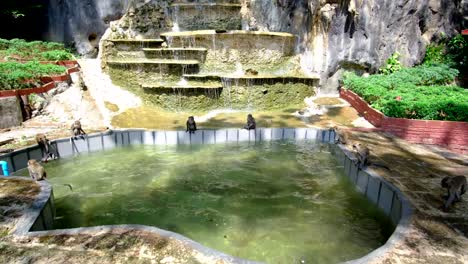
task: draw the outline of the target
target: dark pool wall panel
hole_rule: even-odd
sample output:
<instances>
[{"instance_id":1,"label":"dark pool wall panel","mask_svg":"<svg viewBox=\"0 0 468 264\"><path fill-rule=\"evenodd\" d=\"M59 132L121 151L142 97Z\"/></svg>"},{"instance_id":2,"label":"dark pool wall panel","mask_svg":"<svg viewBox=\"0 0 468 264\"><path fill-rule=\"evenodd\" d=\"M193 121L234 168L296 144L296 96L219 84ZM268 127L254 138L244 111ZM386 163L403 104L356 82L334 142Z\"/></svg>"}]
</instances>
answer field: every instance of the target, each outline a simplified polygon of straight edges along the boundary
<instances>
[{"instance_id":1,"label":"dark pool wall panel","mask_svg":"<svg viewBox=\"0 0 468 264\"><path fill-rule=\"evenodd\" d=\"M58 153L60 158L64 158L68 157L73 156L74 152L72 144L70 143L70 139L61 139L55 141L57 148Z\"/></svg>"},{"instance_id":2,"label":"dark pool wall panel","mask_svg":"<svg viewBox=\"0 0 468 264\"><path fill-rule=\"evenodd\" d=\"M114 133L106 133L102 135L102 137L103 149L108 150L108 149L112 149L116 147L116 134Z\"/></svg>"},{"instance_id":3,"label":"dark pool wall panel","mask_svg":"<svg viewBox=\"0 0 468 264\"><path fill-rule=\"evenodd\" d=\"M155 143L155 132L153 131L144 131L142 136L143 138L143 144L148 145L154 145Z\"/></svg>"},{"instance_id":4,"label":"dark pool wall panel","mask_svg":"<svg viewBox=\"0 0 468 264\"><path fill-rule=\"evenodd\" d=\"M216 131L212 130L204 130L203 133L203 144L215 144L216 142Z\"/></svg>"},{"instance_id":5,"label":"dark pool wall panel","mask_svg":"<svg viewBox=\"0 0 468 264\"><path fill-rule=\"evenodd\" d=\"M166 135L165 131L156 131L154 132L155 140L155 144L158 145L166 145Z\"/></svg>"},{"instance_id":6,"label":"dark pool wall panel","mask_svg":"<svg viewBox=\"0 0 468 264\"><path fill-rule=\"evenodd\" d=\"M85 138L79 138L72 140L71 140L70 144L72 145L73 153L77 155L89 153L88 142L90 136L89 136Z\"/></svg>"},{"instance_id":7,"label":"dark pool wall panel","mask_svg":"<svg viewBox=\"0 0 468 264\"><path fill-rule=\"evenodd\" d=\"M198 131L198 133L192 134L190 134L190 144L198 145L200 144L204 144L205 131L201 130L203 131Z\"/></svg>"},{"instance_id":8,"label":"dark pool wall panel","mask_svg":"<svg viewBox=\"0 0 468 264\"><path fill-rule=\"evenodd\" d=\"M129 139L130 145L139 145L143 144L143 136L144 132L143 130L139 130L137 131L129 131Z\"/></svg>"},{"instance_id":9,"label":"dark pool wall panel","mask_svg":"<svg viewBox=\"0 0 468 264\"><path fill-rule=\"evenodd\" d=\"M411 211L411 208L408 201L404 198L400 191L380 177L367 169L363 170L356 165L354 161L355 159L354 154L342 146L332 145L334 149L333 151L337 156L339 164L343 164L345 173L351 182L355 185L357 190L362 193L372 202L377 206L391 219L394 224L398 224L404 215L407 218ZM328 131L323 131L321 139L325 142L334 142L335 133Z\"/></svg>"},{"instance_id":10,"label":"dark pool wall panel","mask_svg":"<svg viewBox=\"0 0 468 264\"><path fill-rule=\"evenodd\" d=\"M103 149L103 139L101 134L95 134L87 137L87 141L88 147L89 152L95 152L102 151Z\"/></svg>"},{"instance_id":11,"label":"dark pool wall panel","mask_svg":"<svg viewBox=\"0 0 468 264\"><path fill-rule=\"evenodd\" d=\"M188 145L190 144L190 134L184 131L178 131L177 134L177 144ZM200 131L199 132L200 134Z\"/></svg>"},{"instance_id":12,"label":"dark pool wall panel","mask_svg":"<svg viewBox=\"0 0 468 264\"><path fill-rule=\"evenodd\" d=\"M39 147L39 146L28 147L29 157L29 159L33 159L38 160L38 161L42 159L42 152ZM52 151L54 151L53 148Z\"/></svg>"},{"instance_id":13,"label":"dark pool wall panel","mask_svg":"<svg viewBox=\"0 0 468 264\"><path fill-rule=\"evenodd\" d=\"M167 131L165 132L166 136L166 144L169 145L177 145L178 143L178 132L176 131Z\"/></svg>"},{"instance_id":14,"label":"dark pool wall panel","mask_svg":"<svg viewBox=\"0 0 468 264\"><path fill-rule=\"evenodd\" d=\"M12 156L11 155L13 166L13 171L16 171L27 167L27 164L29 156L27 149L22 149L11 154Z\"/></svg>"}]
</instances>

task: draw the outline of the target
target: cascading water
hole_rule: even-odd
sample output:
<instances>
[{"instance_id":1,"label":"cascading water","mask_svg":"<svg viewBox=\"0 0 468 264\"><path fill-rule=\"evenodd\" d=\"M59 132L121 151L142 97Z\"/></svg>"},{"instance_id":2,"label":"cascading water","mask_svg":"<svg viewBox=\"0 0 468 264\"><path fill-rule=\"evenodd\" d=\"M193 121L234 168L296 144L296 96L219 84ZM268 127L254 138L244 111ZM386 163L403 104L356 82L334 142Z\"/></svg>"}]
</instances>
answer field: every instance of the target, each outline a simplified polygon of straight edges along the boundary
<instances>
[{"instance_id":1,"label":"cascading water","mask_svg":"<svg viewBox=\"0 0 468 264\"><path fill-rule=\"evenodd\" d=\"M131 76L124 79L133 81L133 86L144 87L146 92L157 95L154 101L170 109L188 107L195 106L207 110L223 107L230 109L265 109L283 107L300 103L301 98L313 95L310 88L299 78L282 79L281 77L294 76L292 72L295 68L293 57L295 43L297 39L294 35L282 32L252 31L235 31L241 26L234 26L236 18L231 17L238 9L238 18L242 18L239 1L176 1L169 4L165 14L172 20L168 27L172 27L172 31L156 33L163 39L157 48L156 41L146 42L140 48L148 47L141 53L146 57L141 59L141 67L137 77ZM204 25L204 30L183 31L191 27L188 21L194 21L193 29ZM133 16L127 24L135 23L131 27L138 27L139 19ZM180 87L175 89L172 100L167 92L172 87ZM146 14L152 11L146 9L145 13L135 10L135 14ZM246 78L246 69L248 69L250 77ZM165 102L174 102L170 106ZM290 84L299 83L298 87ZM126 73L118 72L121 76ZM134 64L140 63L136 59ZM136 70L135 64L131 68ZM158 9L158 14L163 11ZM159 73L154 74L157 69Z\"/></svg>"},{"instance_id":2,"label":"cascading water","mask_svg":"<svg viewBox=\"0 0 468 264\"><path fill-rule=\"evenodd\" d=\"M172 15L173 24L172 31L174 32L178 32L180 31L179 22L179 7L177 6L175 6Z\"/></svg>"}]
</instances>

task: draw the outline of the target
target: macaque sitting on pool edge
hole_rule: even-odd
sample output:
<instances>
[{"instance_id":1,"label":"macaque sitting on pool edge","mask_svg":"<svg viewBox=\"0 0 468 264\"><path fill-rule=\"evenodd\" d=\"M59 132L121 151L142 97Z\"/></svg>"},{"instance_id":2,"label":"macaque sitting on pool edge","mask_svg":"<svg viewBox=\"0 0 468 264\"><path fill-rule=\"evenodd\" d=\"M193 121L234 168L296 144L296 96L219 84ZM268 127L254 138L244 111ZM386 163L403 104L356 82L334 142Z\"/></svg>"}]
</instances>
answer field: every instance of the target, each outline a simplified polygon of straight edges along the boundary
<instances>
[{"instance_id":1,"label":"macaque sitting on pool edge","mask_svg":"<svg viewBox=\"0 0 468 264\"><path fill-rule=\"evenodd\" d=\"M256 129L256 122L252 115L253 114L248 114L247 119L247 123L244 127L244 129L250 130L252 129Z\"/></svg>"},{"instance_id":2,"label":"macaque sitting on pool edge","mask_svg":"<svg viewBox=\"0 0 468 264\"><path fill-rule=\"evenodd\" d=\"M187 121L186 124L186 132L193 133L197 130L196 123L193 116L189 116Z\"/></svg>"},{"instance_id":3,"label":"macaque sitting on pool edge","mask_svg":"<svg viewBox=\"0 0 468 264\"><path fill-rule=\"evenodd\" d=\"M28 161L28 166L27 166L29 173L29 174L32 179L37 181L44 180L47 178L47 175L44 169L36 160L32 159Z\"/></svg>"},{"instance_id":4,"label":"macaque sitting on pool edge","mask_svg":"<svg viewBox=\"0 0 468 264\"><path fill-rule=\"evenodd\" d=\"M41 134L41 133L36 135L36 141L40 148L42 153L42 161L45 162L46 162L51 159L56 159L56 155L52 152L52 148L49 141L46 137L45 134Z\"/></svg>"},{"instance_id":5,"label":"macaque sitting on pool edge","mask_svg":"<svg viewBox=\"0 0 468 264\"><path fill-rule=\"evenodd\" d=\"M84 139L84 135L86 135L85 131L82 128L81 123L78 119L77 121L75 121L71 127L72 134L72 138L75 139L78 137Z\"/></svg>"}]
</instances>

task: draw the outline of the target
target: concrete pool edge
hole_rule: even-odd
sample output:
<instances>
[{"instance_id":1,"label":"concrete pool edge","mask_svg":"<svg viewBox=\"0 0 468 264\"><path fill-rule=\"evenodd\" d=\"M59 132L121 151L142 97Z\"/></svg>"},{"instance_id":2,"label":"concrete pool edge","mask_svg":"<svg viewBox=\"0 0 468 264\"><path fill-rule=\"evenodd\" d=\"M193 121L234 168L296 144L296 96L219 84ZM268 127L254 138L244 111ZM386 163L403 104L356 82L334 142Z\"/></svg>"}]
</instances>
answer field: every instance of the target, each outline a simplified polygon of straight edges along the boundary
<instances>
[{"instance_id":1,"label":"concrete pool edge","mask_svg":"<svg viewBox=\"0 0 468 264\"><path fill-rule=\"evenodd\" d=\"M150 131L137 129L123 130L112 130L102 133L89 134L85 139L72 140L68 138L51 141L61 159L62 158L124 146L135 145L217 144L247 142L252 143L277 140L312 140L327 143L333 143L335 138L334 131L311 128L260 128L254 131L249 131L240 129L200 130L191 135L183 131ZM348 264L367 263L380 257L391 250L398 242L403 240L405 232L408 228L412 212L412 207L401 191L385 180L375 172L367 170L359 170L353 161L354 155L342 145L333 145L332 151L344 169L345 174L356 187L357 191L364 195L387 215L397 227L385 244L358 259L342 262ZM116 225L44 231L39 230L50 230L50 220L54 214L53 199L52 187L46 182L38 182L41 186L41 192L28 213L29 217L20 220L16 226L13 235L28 236L62 235L66 234L73 235L92 232L99 232L116 228L132 230L144 230L162 236L173 238L188 245L194 250L199 252L230 263L259 263L234 257L206 247L179 234L149 226L135 225ZM15 171L27 167L27 160L33 158L40 159L41 153L37 145L18 150L14 152L0 156L0 160L5 160Z\"/></svg>"}]
</instances>

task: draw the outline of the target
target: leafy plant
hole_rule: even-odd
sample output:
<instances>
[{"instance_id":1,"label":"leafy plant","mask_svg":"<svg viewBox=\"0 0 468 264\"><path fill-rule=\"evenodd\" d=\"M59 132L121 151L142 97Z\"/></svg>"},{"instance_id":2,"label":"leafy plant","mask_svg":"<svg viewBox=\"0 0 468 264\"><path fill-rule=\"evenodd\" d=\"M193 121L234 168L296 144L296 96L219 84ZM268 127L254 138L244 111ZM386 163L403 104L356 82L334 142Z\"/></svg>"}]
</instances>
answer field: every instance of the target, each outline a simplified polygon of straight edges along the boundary
<instances>
[{"instance_id":1,"label":"leafy plant","mask_svg":"<svg viewBox=\"0 0 468 264\"><path fill-rule=\"evenodd\" d=\"M55 61L66 60L70 60L74 57L68 52L63 50L52 50L50 51L46 51L41 53L41 57L45 60Z\"/></svg>"},{"instance_id":2,"label":"leafy plant","mask_svg":"<svg viewBox=\"0 0 468 264\"><path fill-rule=\"evenodd\" d=\"M393 117L432 120L468 121L468 91L460 87L450 85L458 74L457 70L443 64L427 64L411 68L406 68L388 75L382 74L372 75L368 77L359 77L353 73L347 73L344 77L344 81L345 87L353 91L359 95L373 107L383 112L385 115Z\"/></svg>"},{"instance_id":3,"label":"leafy plant","mask_svg":"<svg viewBox=\"0 0 468 264\"><path fill-rule=\"evenodd\" d=\"M61 43L49 42L36 41L28 42L22 39L12 39L10 40L0 39L0 57L9 60L68 60L73 58L73 56Z\"/></svg>"},{"instance_id":4,"label":"leafy plant","mask_svg":"<svg viewBox=\"0 0 468 264\"><path fill-rule=\"evenodd\" d=\"M448 42L447 47L447 52L450 57L453 61L454 63L454 67L460 70L460 72L465 73L465 75L468 71L468 42L467 37L460 34L459 34L453 38Z\"/></svg>"},{"instance_id":5,"label":"leafy plant","mask_svg":"<svg viewBox=\"0 0 468 264\"><path fill-rule=\"evenodd\" d=\"M402 69L402 66L400 60L399 62L400 53L398 52L396 52L392 54L392 55L387 61L385 66L379 69L379 73L386 74L390 74L398 71Z\"/></svg>"},{"instance_id":6,"label":"leafy plant","mask_svg":"<svg viewBox=\"0 0 468 264\"><path fill-rule=\"evenodd\" d=\"M66 70L66 67L50 64L42 64L38 62L18 63L20 62L4 62L0 64L0 90L18 89L37 86L39 83L39 77L43 76L63 74Z\"/></svg>"}]
</instances>

